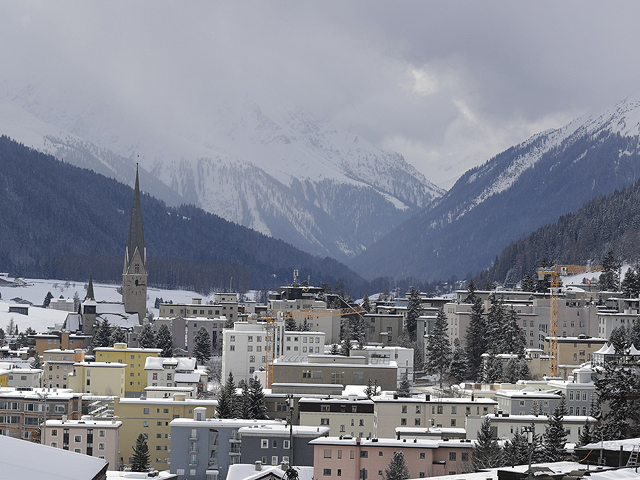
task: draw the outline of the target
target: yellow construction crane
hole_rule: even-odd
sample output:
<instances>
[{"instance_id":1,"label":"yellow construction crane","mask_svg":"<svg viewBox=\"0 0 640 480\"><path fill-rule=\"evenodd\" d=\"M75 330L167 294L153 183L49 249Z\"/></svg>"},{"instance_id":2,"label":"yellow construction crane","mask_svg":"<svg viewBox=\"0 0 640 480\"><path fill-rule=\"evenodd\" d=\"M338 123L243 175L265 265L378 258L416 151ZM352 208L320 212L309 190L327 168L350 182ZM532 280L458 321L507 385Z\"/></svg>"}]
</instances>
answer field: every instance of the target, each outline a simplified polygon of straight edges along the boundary
<instances>
[{"instance_id":1,"label":"yellow construction crane","mask_svg":"<svg viewBox=\"0 0 640 480\"><path fill-rule=\"evenodd\" d=\"M270 311L269 316L259 319L266 322L267 326L266 341L266 384L265 388L270 388L273 381L273 363L275 356L275 324L276 320L284 320L287 318L306 318L308 319L331 316L345 316L353 314L359 314L367 313L364 308L357 306L353 307L334 309L309 308L307 309L278 309Z\"/></svg>"},{"instance_id":2,"label":"yellow construction crane","mask_svg":"<svg viewBox=\"0 0 640 480\"><path fill-rule=\"evenodd\" d=\"M560 280L560 276L584 273L597 272L602 271L602 266L555 265L547 268L539 268L537 271L539 280L543 280L546 275L551 275L551 311L550 318L551 328L549 342L550 366L549 372L552 377L556 377L558 370L558 299Z\"/></svg>"}]
</instances>

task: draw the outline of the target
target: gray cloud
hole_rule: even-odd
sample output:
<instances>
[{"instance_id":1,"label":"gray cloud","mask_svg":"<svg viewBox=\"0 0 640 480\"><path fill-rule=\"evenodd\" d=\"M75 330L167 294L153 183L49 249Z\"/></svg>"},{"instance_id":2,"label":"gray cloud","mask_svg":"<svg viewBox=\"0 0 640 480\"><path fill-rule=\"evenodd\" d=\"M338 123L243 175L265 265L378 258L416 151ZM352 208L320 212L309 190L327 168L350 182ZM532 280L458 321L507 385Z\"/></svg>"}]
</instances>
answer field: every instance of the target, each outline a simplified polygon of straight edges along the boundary
<instances>
[{"instance_id":1,"label":"gray cloud","mask_svg":"<svg viewBox=\"0 0 640 480\"><path fill-rule=\"evenodd\" d=\"M303 106L346 127L381 146L399 151L431 180L447 186L466 169L538 131L557 126L586 111L606 107L637 91L640 66L636 60L640 36L636 23L640 8L638 2L431 2L333 1L311 2L5 2L0 5L0 38L6 47L0 54L0 80L10 92L30 83L50 93L50 109L66 108L69 123L87 114L80 106L68 106L78 95L90 101L76 105L108 106L114 116L138 117L156 126L201 129L201 135L218 120L211 117L221 100L249 95L259 102Z\"/></svg>"}]
</instances>

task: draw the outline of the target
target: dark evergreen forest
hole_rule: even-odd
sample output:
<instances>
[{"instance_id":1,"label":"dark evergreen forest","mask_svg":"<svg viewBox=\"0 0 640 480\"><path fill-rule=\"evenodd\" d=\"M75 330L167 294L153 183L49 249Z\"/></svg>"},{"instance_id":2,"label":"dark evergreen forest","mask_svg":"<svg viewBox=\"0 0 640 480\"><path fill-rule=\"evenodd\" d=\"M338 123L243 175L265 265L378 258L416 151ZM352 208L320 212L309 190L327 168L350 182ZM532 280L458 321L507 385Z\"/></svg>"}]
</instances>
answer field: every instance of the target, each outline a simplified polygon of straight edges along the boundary
<instances>
[{"instance_id":1,"label":"dark evergreen forest","mask_svg":"<svg viewBox=\"0 0 640 480\"><path fill-rule=\"evenodd\" d=\"M0 232L0 270L14 276L81 281L86 281L91 273L96 281L120 283L130 219L133 194L132 188L86 169L81 169L26 147L2 135L0 139L0 211L3 217ZM144 230L149 266L149 281L151 285L168 288L190 288L205 294L215 290L230 289L241 292L251 289L273 288L291 282L293 269L298 269L301 281L310 277L312 284L334 284L340 277L355 297L374 287L336 260L311 256L282 241L271 238L208 213L192 205L170 208L160 201L143 193L142 200Z\"/></svg>"},{"instance_id":2,"label":"dark evergreen forest","mask_svg":"<svg viewBox=\"0 0 640 480\"><path fill-rule=\"evenodd\" d=\"M617 190L610 195L596 197L574 213L563 215L556 223L545 225L526 237L512 243L506 247L493 266L479 278L487 278L506 283L514 283L520 281L526 273L533 273L544 258L556 264L575 264L579 265L600 264L608 251L613 250L618 258L633 265L640 260L640 180L628 188Z\"/></svg>"}]
</instances>

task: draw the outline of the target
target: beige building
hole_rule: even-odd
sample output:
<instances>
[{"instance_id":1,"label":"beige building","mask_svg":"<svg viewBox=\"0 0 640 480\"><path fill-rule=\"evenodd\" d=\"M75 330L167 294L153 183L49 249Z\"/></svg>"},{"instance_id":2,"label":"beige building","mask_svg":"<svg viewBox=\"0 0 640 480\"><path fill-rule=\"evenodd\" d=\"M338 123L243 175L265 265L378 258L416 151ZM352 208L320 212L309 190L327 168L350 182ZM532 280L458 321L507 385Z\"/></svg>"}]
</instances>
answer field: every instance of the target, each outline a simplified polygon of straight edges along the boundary
<instances>
[{"instance_id":1,"label":"beige building","mask_svg":"<svg viewBox=\"0 0 640 480\"><path fill-rule=\"evenodd\" d=\"M73 371L74 362L84 361L84 351L79 349L74 350L62 349L51 349L43 351L43 362L44 374L42 380L44 387L69 388L69 376Z\"/></svg>"},{"instance_id":2,"label":"beige building","mask_svg":"<svg viewBox=\"0 0 640 480\"><path fill-rule=\"evenodd\" d=\"M399 336L403 333L404 316L401 314L389 314L378 313L374 314L368 314L364 315L364 322L367 342L378 343L385 345L392 345L397 343Z\"/></svg>"},{"instance_id":3,"label":"beige building","mask_svg":"<svg viewBox=\"0 0 640 480\"><path fill-rule=\"evenodd\" d=\"M350 385L367 385L369 381L377 380L382 390L395 390L397 386L397 365L394 360L387 365L375 364L368 364L365 356L318 355L307 356L307 361L288 361L283 358L276 359L273 364L273 383L323 384Z\"/></svg>"},{"instance_id":4,"label":"beige building","mask_svg":"<svg viewBox=\"0 0 640 480\"><path fill-rule=\"evenodd\" d=\"M99 458L108 461L108 470L115 471L119 469L118 453L119 437L119 432L122 422L118 421L98 421L89 419L75 420L61 419L63 420L47 420L45 427L45 437L46 445Z\"/></svg>"},{"instance_id":5,"label":"beige building","mask_svg":"<svg viewBox=\"0 0 640 480\"><path fill-rule=\"evenodd\" d=\"M186 399L184 394L177 394L172 398L124 398L116 399L114 405L114 415L122 422L119 444L120 456L119 461L126 465L130 465L136 440L139 434L143 433L147 441L151 458L151 466L159 470L165 470L169 468L171 444L171 429L168 423L177 418L193 418L193 408L200 407L206 407L206 417L211 417L215 414L216 400L204 400Z\"/></svg>"},{"instance_id":6,"label":"beige building","mask_svg":"<svg viewBox=\"0 0 640 480\"><path fill-rule=\"evenodd\" d=\"M396 427L409 427L464 428L467 416L478 416L495 413L497 402L491 399L483 398L439 398L422 395L405 398L394 395L374 396L374 436L396 438Z\"/></svg>"},{"instance_id":7,"label":"beige building","mask_svg":"<svg viewBox=\"0 0 640 480\"><path fill-rule=\"evenodd\" d=\"M74 372L68 376L69 386L73 391L81 393L89 393L93 395L108 396L115 396L124 397L125 393L125 380L126 364L121 363L91 362L79 362L73 364Z\"/></svg>"},{"instance_id":8,"label":"beige building","mask_svg":"<svg viewBox=\"0 0 640 480\"><path fill-rule=\"evenodd\" d=\"M128 348L126 343L117 343L112 347L99 347L94 350L95 358L95 362L116 363L120 363L125 365L125 397L132 397L142 395L147 384L147 373L144 369L147 357L158 357L162 351L161 349L145 348Z\"/></svg>"},{"instance_id":9,"label":"beige building","mask_svg":"<svg viewBox=\"0 0 640 480\"><path fill-rule=\"evenodd\" d=\"M606 338L589 337L585 335L581 335L576 337L560 337L557 339L558 351L558 375L563 377L565 380L572 374L573 370L577 368L582 364L593 360L593 353L597 351L607 342ZM549 337L546 337L545 352L549 355Z\"/></svg>"}]
</instances>

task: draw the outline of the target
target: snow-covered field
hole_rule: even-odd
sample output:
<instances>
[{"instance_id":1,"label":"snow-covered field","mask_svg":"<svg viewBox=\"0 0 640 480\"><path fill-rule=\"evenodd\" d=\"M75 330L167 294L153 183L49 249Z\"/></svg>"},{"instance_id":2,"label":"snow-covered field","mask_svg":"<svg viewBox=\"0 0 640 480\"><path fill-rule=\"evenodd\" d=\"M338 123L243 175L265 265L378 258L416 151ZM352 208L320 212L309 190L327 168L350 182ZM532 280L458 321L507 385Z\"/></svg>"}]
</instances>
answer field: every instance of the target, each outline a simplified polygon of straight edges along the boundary
<instances>
[{"instance_id":1,"label":"snow-covered field","mask_svg":"<svg viewBox=\"0 0 640 480\"><path fill-rule=\"evenodd\" d=\"M39 332L45 332L51 327L64 322L68 312L59 311L49 308L40 308L47 293L51 292L54 298L63 298L72 300L76 291L81 299L85 299L87 283L71 282L56 280L25 279L27 285L19 287L0 286L0 327L6 330L7 326L12 318L22 333L28 326ZM148 288L147 307L156 317L159 311L154 308L156 298L162 298L165 302L170 301L174 303L190 303L193 297L203 298L195 292L180 290L164 290ZM121 296L117 291L119 285L94 283L94 292L96 301L121 302ZM16 313L9 313L9 306L16 304L10 300L18 297L32 302L33 306L29 308L29 316Z\"/></svg>"}]
</instances>

